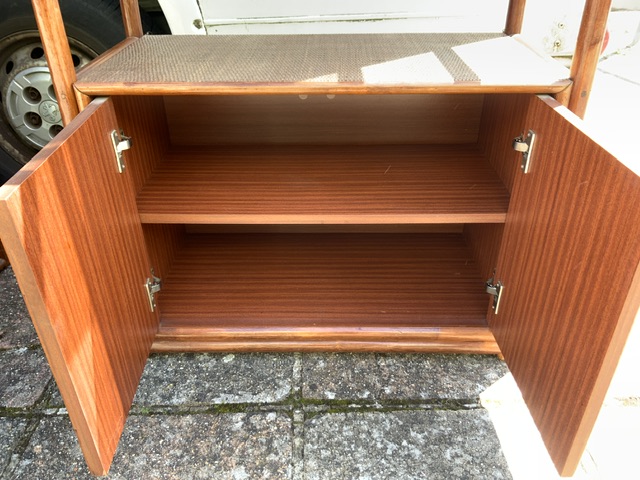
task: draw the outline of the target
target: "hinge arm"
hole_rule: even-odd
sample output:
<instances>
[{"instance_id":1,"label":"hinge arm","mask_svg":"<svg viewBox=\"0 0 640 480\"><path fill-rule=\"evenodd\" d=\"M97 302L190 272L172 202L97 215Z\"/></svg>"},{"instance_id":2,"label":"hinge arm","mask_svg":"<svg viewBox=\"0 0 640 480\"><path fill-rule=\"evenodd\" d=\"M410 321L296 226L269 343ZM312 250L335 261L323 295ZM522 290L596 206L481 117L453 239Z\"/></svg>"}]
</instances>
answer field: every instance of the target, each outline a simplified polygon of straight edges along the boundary
<instances>
[{"instance_id":1,"label":"hinge arm","mask_svg":"<svg viewBox=\"0 0 640 480\"><path fill-rule=\"evenodd\" d=\"M154 271L155 270L151 269L151 277L146 279L145 288L149 302L151 312L154 312L156 307L156 300L155 295L161 290L162 286L162 280L154 275Z\"/></svg>"},{"instance_id":2,"label":"hinge arm","mask_svg":"<svg viewBox=\"0 0 640 480\"><path fill-rule=\"evenodd\" d=\"M494 297L492 307L497 316L500 306L501 296L504 290L504 285L499 281L494 284L495 273L494 271L494 275L486 282L486 292Z\"/></svg>"},{"instance_id":3,"label":"hinge arm","mask_svg":"<svg viewBox=\"0 0 640 480\"><path fill-rule=\"evenodd\" d=\"M536 137L535 132L529 130L525 137L524 134L514 139L512 144L514 149L522 154L521 168L524 174L529 173L533 151L534 141Z\"/></svg>"},{"instance_id":4,"label":"hinge arm","mask_svg":"<svg viewBox=\"0 0 640 480\"><path fill-rule=\"evenodd\" d=\"M110 134L111 141L113 146L116 159L116 162L119 173L123 173L125 169L124 157L123 152L131 148L132 142L131 138L124 135L122 131L119 134L117 130L113 130Z\"/></svg>"}]
</instances>

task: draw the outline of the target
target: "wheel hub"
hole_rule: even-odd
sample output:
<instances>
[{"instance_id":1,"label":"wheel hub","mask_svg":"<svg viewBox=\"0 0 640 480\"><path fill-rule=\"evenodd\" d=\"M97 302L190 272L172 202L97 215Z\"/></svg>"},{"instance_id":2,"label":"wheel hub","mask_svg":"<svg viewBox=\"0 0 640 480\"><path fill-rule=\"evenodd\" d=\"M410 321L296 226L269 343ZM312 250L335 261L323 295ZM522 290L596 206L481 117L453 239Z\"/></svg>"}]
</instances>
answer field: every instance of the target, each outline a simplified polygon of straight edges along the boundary
<instances>
[{"instance_id":1,"label":"wheel hub","mask_svg":"<svg viewBox=\"0 0 640 480\"><path fill-rule=\"evenodd\" d=\"M61 116L59 108L57 103L50 100L46 100L41 103L39 107L39 111L40 115L43 119L51 124L59 124L61 121Z\"/></svg>"},{"instance_id":2,"label":"wheel hub","mask_svg":"<svg viewBox=\"0 0 640 480\"><path fill-rule=\"evenodd\" d=\"M61 116L52 86L51 76L47 67L37 65L18 72L9 83L5 99L5 109L9 123L21 139L36 148L42 148L62 129Z\"/></svg>"},{"instance_id":3,"label":"wheel hub","mask_svg":"<svg viewBox=\"0 0 640 480\"><path fill-rule=\"evenodd\" d=\"M6 123L21 142L37 150L43 147L63 128L60 111L52 84L52 80L46 61L42 45L37 36L37 32L24 32L3 39L0 43L0 86L3 107ZM84 65L94 56L93 52L72 39L70 43L73 65L77 67Z\"/></svg>"}]
</instances>

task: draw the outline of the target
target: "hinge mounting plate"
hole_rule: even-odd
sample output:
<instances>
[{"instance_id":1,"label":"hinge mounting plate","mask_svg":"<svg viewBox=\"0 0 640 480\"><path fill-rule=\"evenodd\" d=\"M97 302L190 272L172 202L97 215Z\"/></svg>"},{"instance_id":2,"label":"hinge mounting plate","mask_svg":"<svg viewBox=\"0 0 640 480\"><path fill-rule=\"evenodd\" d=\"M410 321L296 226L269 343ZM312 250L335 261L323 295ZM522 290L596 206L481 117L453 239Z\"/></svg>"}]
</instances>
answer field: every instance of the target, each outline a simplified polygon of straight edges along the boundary
<instances>
[{"instance_id":1,"label":"hinge mounting plate","mask_svg":"<svg viewBox=\"0 0 640 480\"><path fill-rule=\"evenodd\" d=\"M151 271L151 277L146 279L145 285L145 289L149 302L150 311L154 313L156 306L156 300L155 295L160 291L162 286L162 282L160 278L156 277L152 268Z\"/></svg>"},{"instance_id":2,"label":"hinge mounting plate","mask_svg":"<svg viewBox=\"0 0 640 480\"><path fill-rule=\"evenodd\" d=\"M492 308L497 316L499 310L501 298L502 294L504 290L504 286L501 281L494 283L495 271L493 276L486 283L486 293L488 293L494 297L493 300Z\"/></svg>"},{"instance_id":3,"label":"hinge mounting plate","mask_svg":"<svg viewBox=\"0 0 640 480\"><path fill-rule=\"evenodd\" d=\"M124 157L123 152L131 148L131 138L124 135L122 131L113 130L110 134L110 136L114 150L116 161L117 166L119 173L123 173L125 169Z\"/></svg>"},{"instance_id":4,"label":"hinge mounting plate","mask_svg":"<svg viewBox=\"0 0 640 480\"><path fill-rule=\"evenodd\" d=\"M531 164L534 143L536 136L535 132L529 130L525 137L524 134L518 137L513 140L513 148L522 154L521 170L526 174L529 173Z\"/></svg>"}]
</instances>

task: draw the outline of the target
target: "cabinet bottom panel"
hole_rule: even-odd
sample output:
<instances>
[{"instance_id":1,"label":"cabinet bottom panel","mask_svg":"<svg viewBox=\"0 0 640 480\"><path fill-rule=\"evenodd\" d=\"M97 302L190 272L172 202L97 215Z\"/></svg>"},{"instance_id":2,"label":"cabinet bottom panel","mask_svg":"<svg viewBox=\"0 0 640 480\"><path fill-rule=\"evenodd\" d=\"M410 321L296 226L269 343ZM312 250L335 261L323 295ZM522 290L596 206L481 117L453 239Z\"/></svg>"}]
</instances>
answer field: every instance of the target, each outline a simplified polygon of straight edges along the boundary
<instances>
[{"instance_id":1,"label":"cabinet bottom panel","mask_svg":"<svg viewBox=\"0 0 640 480\"><path fill-rule=\"evenodd\" d=\"M338 330L297 328L289 330L247 328L234 330L210 328L195 326L191 328L165 328L161 326L152 347L153 352L379 352L402 353L436 353L501 354L490 330L486 327L436 327L420 329L416 328L346 328Z\"/></svg>"},{"instance_id":2,"label":"cabinet bottom panel","mask_svg":"<svg viewBox=\"0 0 640 480\"><path fill-rule=\"evenodd\" d=\"M157 301L162 322L154 346L155 350L263 351L302 350L381 351L445 351L494 353L498 351L485 319L488 302L482 279L461 234L345 234L333 233L257 234L192 234L187 237L184 247L166 279Z\"/></svg>"}]
</instances>

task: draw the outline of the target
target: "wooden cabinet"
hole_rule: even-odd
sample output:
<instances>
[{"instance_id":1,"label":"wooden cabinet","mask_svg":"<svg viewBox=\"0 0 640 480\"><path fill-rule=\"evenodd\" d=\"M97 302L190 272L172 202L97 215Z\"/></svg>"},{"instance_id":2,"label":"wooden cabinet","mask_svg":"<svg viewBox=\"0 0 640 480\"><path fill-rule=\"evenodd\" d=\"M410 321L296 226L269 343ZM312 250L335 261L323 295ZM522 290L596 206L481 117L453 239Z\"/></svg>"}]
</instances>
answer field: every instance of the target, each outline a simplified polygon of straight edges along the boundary
<instances>
[{"instance_id":1,"label":"wooden cabinet","mask_svg":"<svg viewBox=\"0 0 640 480\"><path fill-rule=\"evenodd\" d=\"M508 74L500 59L491 64L495 48L531 52L515 38L497 35L481 38L407 35L298 37L145 37L127 40L79 74L74 87L84 95L97 96L66 128L0 191L0 231L91 471L107 472L149 351L390 351L503 353L560 472L570 474L577 465L640 301L640 178L585 134L578 118L546 94L561 92L572 81L546 59L539 58L537 83ZM513 138L530 130L536 133L527 174L521 168L522 154L513 150ZM188 55L211 55L193 66ZM455 80L457 70L480 79ZM488 278L500 299L486 293ZM117 146L123 132L133 140ZM117 160L117 150L123 150L124 168Z\"/></svg>"}]
</instances>

